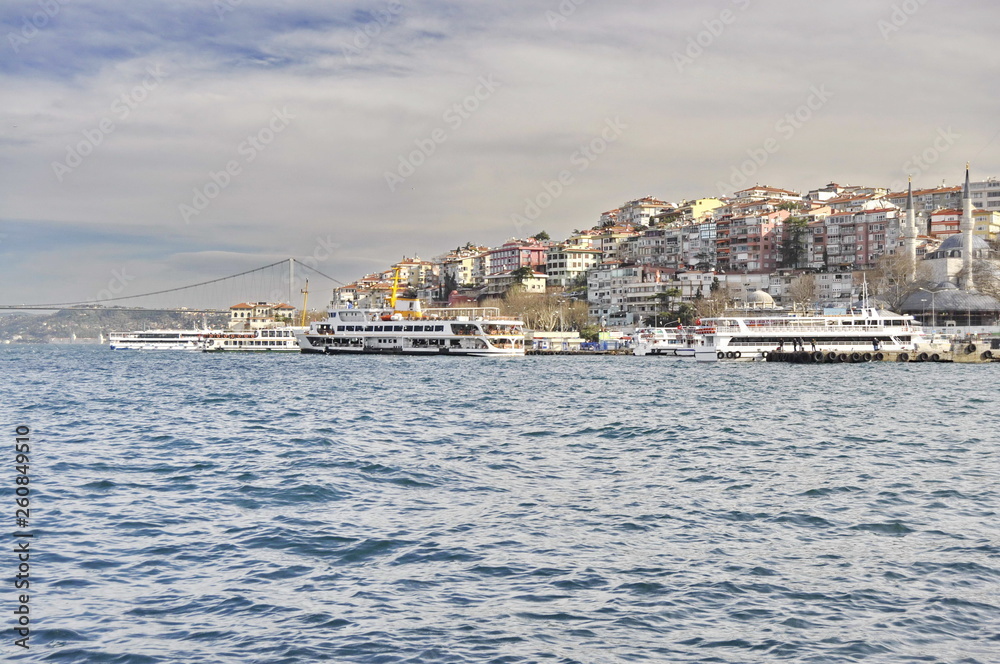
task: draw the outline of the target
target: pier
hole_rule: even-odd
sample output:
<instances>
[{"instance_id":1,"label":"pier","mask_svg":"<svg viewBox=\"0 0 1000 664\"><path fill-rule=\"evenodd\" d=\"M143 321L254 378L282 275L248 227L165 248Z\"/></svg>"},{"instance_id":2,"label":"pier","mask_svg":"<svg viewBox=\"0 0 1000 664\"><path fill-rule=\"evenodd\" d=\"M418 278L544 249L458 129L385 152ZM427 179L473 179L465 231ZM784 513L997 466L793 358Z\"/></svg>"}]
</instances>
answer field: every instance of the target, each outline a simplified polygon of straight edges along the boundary
<instances>
[{"instance_id":1,"label":"pier","mask_svg":"<svg viewBox=\"0 0 1000 664\"><path fill-rule=\"evenodd\" d=\"M805 364L835 363L890 362L939 362L962 363L990 363L1000 361L1000 339L968 340L952 342L949 349L920 349L912 351L890 351L842 352L806 351L785 352L773 351L767 354L766 361Z\"/></svg>"}]
</instances>

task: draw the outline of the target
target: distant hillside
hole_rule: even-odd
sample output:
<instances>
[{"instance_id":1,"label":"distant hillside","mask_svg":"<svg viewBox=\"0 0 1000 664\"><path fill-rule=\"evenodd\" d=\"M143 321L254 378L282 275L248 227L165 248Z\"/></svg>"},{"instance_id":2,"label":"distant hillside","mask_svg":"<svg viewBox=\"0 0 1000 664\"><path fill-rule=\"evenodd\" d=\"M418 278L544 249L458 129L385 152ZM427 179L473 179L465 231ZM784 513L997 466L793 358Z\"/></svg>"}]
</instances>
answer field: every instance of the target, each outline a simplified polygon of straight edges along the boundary
<instances>
[{"instance_id":1,"label":"distant hillside","mask_svg":"<svg viewBox=\"0 0 1000 664\"><path fill-rule=\"evenodd\" d=\"M106 340L110 334L145 329L176 329L201 327L206 319L209 327L217 328L225 327L229 319L228 314L209 314L205 316L193 313L152 311L148 312L126 311L111 308L101 311L87 311L65 310L50 314L12 313L0 315L0 342L23 343L48 343L55 339L65 339L75 335L78 340L99 339L102 334Z\"/></svg>"}]
</instances>

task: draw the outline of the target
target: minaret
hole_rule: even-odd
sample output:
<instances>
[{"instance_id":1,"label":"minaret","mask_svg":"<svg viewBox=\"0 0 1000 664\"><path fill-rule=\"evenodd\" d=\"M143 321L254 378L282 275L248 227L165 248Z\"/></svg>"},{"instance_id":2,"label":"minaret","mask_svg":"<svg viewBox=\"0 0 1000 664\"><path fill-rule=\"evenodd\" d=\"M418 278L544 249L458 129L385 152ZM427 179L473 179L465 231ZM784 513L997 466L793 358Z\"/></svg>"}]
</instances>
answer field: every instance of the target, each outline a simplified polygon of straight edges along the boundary
<instances>
[{"instance_id":1,"label":"minaret","mask_svg":"<svg viewBox=\"0 0 1000 664\"><path fill-rule=\"evenodd\" d=\"M903 229L904 249L904 253L908 261L908 280L913 283L916 279L916 260L917 232L912 192L912 178L909 178L906 208L906 221Z\"/></svg>"},{"instance_id":2,"label":"minaret","mask_svg":"<svg viewBox=\"0 0 1000 664\"><path fill-rule=\"evenodd\" d=\"M972 271L974 224L972 213L973 208L970 191L969 176L969 166L967 162L965 180L963 191L963 213L960 225L960 231L963 235L962 266L964 277L959 285L962 290L972 290L974 287Z\"/></svg>"}]
</instances>

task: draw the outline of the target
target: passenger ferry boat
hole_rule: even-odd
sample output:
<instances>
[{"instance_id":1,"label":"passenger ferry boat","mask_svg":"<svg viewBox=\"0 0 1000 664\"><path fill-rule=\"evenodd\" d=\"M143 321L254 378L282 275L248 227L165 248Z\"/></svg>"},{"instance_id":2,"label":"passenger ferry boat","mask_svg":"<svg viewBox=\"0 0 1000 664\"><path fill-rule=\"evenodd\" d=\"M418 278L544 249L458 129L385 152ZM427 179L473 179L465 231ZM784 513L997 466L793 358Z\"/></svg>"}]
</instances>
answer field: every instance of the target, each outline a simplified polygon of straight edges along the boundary
<instances>
[{"instance_id":1,"label":"passenger ferry boat","mask_svg":"<svg viewBox=\"0 0 1000 664\"><path fill-rule=\"evenodd\" d=\"M331 303L326 320L313 322L306 331L295 334L300 348L303 353L360 354L458 355L465 356L523 356L525 352L524 325L520 320L500 317L498 309L489 307L479 308L448 308L422 309L418 299L398 297L398 270L393 280L393 289L387 307L357 308L350 304L341 307Z\"/></svg>"},{"instance_id":2,"label":"passenger ferry boat","mask_svg":"<svg viewBox=\"0 0 1000 664\"><path fill-rule=\"evenodd\" d=\"M282 327L242 331L213 331L200 335L199 340L201 351L210 352L301 352L298 341L295 335L307 331L309 327L303 326L286 326Z\"/></svg>"},{"instance_id":3,"label":"passenger ferry boat","mask_svg":"<svg viewBox=\"0 0 1000 664\"><path fill-rule=\"evenodd\" d=\"M867 307L845 314L823 315L806 315L722 317L701 319L694 330L700 339L695 356L699 361L766 359L769 352L801 350L824 354L856 353L873 353L889 351L913 351L928 341L919 322L909 315L902 315L874 308Z\"/></svg>"},{"instance_id":4,"label":"passenger ferry boat","mask_svg":"<svg viewBox=\"0 0 1000 664\"><path fill-rule=\"evenodd\" d=\"M112 350L132 349L145 350L186 350L195 351L201 349L200 340L201 336L210 332L206 329L189 329L185 330L149 330L109 335L109 345Z\"/></svg>"},{"instance_id":5,"label":"passenger ferry boat","mask_svg":"<svg viewBox=\"0 0 1000 664\"><path fill-rule=\"evenodd\" d=\"M643 328L635 330L634 337L633 354L637 356L656 355L683 357L695 357L696 338L692 329L681 327L675 328Z\"/></svg>"}]
</instances>

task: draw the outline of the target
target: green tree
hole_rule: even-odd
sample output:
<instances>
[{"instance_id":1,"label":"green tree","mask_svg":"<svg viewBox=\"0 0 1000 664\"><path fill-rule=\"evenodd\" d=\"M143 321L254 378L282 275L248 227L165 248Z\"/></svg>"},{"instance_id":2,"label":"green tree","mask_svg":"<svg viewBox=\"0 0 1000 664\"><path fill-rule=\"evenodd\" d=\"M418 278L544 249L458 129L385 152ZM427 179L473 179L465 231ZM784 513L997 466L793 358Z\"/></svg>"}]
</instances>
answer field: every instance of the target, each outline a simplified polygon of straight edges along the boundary
<instances>
[{"instance_id":1,"label":"green tree","mask_svg":"<svg viewBox=\"0 0 1000 664\"><path fill-rule=\"evenodd\" d=\"M523 284L526 279L532 277L535 271L529 266L523 266L511 272L511 276L515 278L516 282L519 284Z\"/></svg>"},{"instance_id":2,"label":"green tree","mask_svg":"<svg viewBox=\"0 0 1000 664\"><path fill-rule=\"evenodd\" d=\"M544 230L532 236L530 238L541 242L548 241L551 239L549 234Z\"/></svg>"},{"instance_id":3,"label":"green tree","mask_svg":"<svg viewBox=\"0 0 1000 664\"><path fill-rule=\"evenodd\" d=\"M808 218L791 216L784 221L779 249L780 253L780 266L786 268L793 268L800 267L805 260L806 252L806 240L808 233Z\"/></svg>"},{"instance_id":4,"label":"green tree","mask_svg":"<svg viewBox=\"0 0 1000 664\"><path fill-rule=\"evenodd\" d=\"M676 316L681 325L687 326L692 325L697 317L697 312L696 308L693 304L686 302L681 302L678 306L676 312Z\"/></svg>"},{"instance_id":5,"label":"green tree","mask_svg":"<svg viewBox=\"0 0 1000 664\"><path fill-rule=\"evenodd\" d=\"M662 324L665 319L672 320L676 318L673 305L673 298L681 297L682 293L676 286L663 291L650 297L658 302L660 310L655 314L653 324L658 325Z\"/></svg>"}]
</instances>

